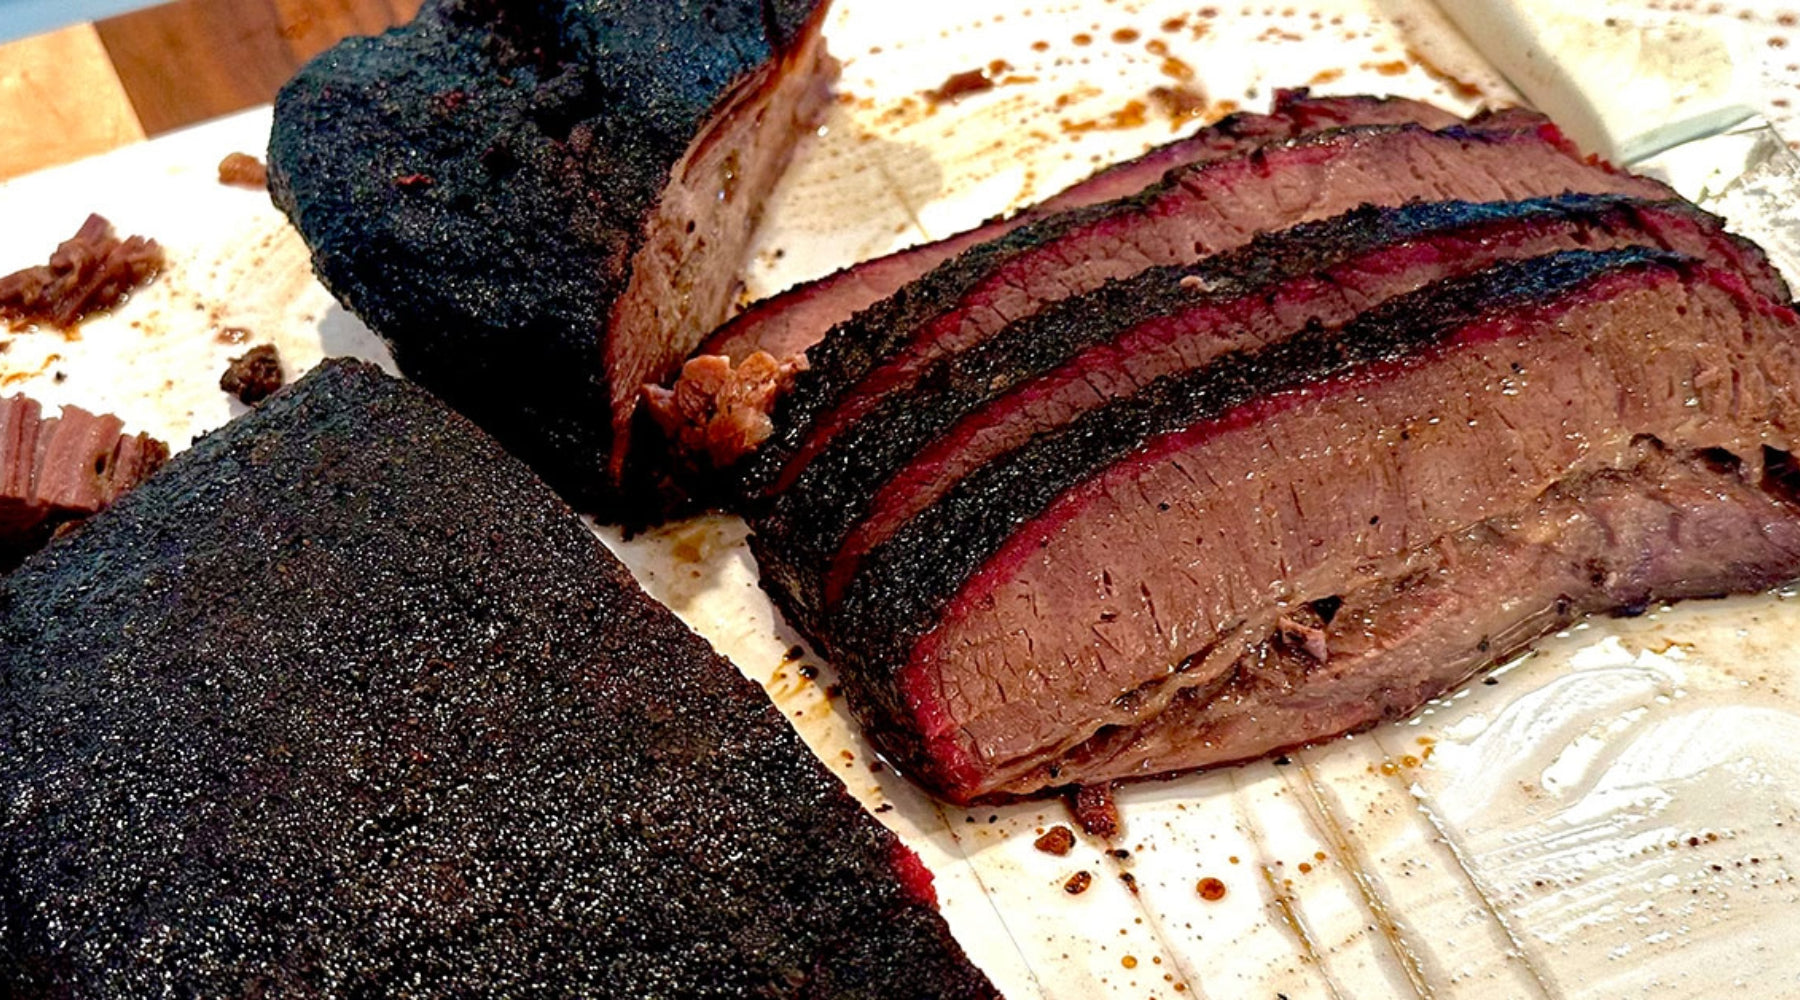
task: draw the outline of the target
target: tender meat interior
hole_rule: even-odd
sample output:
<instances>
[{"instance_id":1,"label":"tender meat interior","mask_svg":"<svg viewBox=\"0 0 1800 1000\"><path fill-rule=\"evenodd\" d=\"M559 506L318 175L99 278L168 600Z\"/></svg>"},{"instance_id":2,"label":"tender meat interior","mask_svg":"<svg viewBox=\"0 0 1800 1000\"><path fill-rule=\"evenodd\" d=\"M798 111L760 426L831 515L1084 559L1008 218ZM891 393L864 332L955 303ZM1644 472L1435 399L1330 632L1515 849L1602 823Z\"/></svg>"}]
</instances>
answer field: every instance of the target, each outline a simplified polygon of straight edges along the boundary
<instances>
[{"instance_id":1,"label":"tender meat interior","mask_svg":"<svg viewBox=\"0 0 1800 1000\"><path fill-rule=\"evenodd\" d=\"M645 385L643 403L654 421L682 455L704 458L709 468L726 469L766 440L773 432L772 412L777 398L790 389L797 374L805 369L804 355L780 361L767 352L757 351L737 365L723 355L703 355L688 360L672 388Z\"/></svg>"}]
</instances>

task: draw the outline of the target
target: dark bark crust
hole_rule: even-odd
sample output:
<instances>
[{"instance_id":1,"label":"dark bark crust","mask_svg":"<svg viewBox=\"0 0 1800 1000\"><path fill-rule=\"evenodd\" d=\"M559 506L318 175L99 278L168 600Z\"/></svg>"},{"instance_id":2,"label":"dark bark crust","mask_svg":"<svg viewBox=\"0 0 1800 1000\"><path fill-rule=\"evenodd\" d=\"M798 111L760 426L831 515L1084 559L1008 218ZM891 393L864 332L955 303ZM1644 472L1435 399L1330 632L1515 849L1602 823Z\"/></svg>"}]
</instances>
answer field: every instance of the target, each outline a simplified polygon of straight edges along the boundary
<instances>
[{"instance_id":1,"label":"dark bark crust","mask_svg":"<svg viewBox=\"0 0 1800 1000\"><path fill-rule=\"evenodd\" d=\"M997 997L934 912L920 862L850 798L758 689L644 592L544 484L472 426L415 387L355 363L333 362L183 454L125 499L0 582L0 994L16 997L262 996Z\"/></svg>"}]
</instances>

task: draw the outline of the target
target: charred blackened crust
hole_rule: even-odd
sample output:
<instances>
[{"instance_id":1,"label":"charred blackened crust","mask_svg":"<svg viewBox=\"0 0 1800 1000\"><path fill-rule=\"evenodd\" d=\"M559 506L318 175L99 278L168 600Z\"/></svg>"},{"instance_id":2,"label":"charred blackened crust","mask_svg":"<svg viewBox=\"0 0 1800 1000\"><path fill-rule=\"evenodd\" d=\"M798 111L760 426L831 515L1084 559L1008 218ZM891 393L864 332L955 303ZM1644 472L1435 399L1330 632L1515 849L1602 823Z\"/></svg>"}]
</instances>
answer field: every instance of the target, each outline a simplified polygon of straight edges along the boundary
<instances>
[{"instance_id":1,"label":"charred blackened crust","mask_svg":"<svg viewBox=\"0 0 1800 1000\"><path fill-rule=\"evenodd\" d=\"M1496 265L1471 277L1442 282L1383 303L1339 331L1309 330L1256 351L1229 353L1209 365L1159 380L1146 389L1087 412L1056 433L1045 435L971 474L866 557L840 605L826 614L824 627L837 663L860 680L852 688L879 717L905 719L892 678L916 640L934 624L945 605L1014 532L1065 492L1133 452L1149 438L1219 415L1254 398L1298 389L1360 366L1417 356L1488 313L1554 300L1612 274L1681 266L1690 259L1657 250L1630 248L1600 253L1569 252Z\"/></svg>"},{"instance_id":2,"label":"charred blackened crust","mask_svg":"<svg viewBox=\"0 0 1800 1000\"><path fill-rule=\"evenodd\" d=\"M948 934L918 860L851 800L757 688L640 589L553 492L483 434L416 388L354 363L331 363L177 458L137 491L0 582L0 994L22 998L192 996L996 997Z\"/></svg>"},{"instance_id":3,"label":"charred blackened crust","mask_svg":"<svg viewBox=\"0 0 1800 1000\"><path fill-rule=\"evenodd\" d=\"M390 344L402 369L487 429L580 506L605 506L617 500L606 466L613 445L603 350L612 307L629 283L631 264L669 177L723 100L750 75L819 26L825 0L570 0L517 4L494 0L429 0L415 21L379 37L349 39L309 63L278 96L270 152L270 192L310 244L320 279Z\"/></svg>"}]
</instances>

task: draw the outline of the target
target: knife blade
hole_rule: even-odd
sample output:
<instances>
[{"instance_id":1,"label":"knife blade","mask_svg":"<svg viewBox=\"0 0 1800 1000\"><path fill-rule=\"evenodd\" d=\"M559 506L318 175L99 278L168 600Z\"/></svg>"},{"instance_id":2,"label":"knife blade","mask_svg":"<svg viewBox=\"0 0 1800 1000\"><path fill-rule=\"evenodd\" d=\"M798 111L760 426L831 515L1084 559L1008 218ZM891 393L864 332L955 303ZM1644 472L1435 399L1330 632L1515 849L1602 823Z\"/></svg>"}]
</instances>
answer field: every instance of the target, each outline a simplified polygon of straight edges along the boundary
<instances>
[{"instance_id":1,"label":"knife blade","mask_svg":"<svg viewBox=\"0 0 1800 1000\"><path fill-rule=\"evenodd\" d=\"M1582 149L1667 182L1685 197L1726 218L1734 230L1761 243L1791 283L1800 284L1800 159L1760 113L1760 87L1748 34L1736 19L1694 20L1582 4L1558 6L1546 0L1436 0L1465 36L1534 106L1551 116Z\"/></svg>"}]
</instances>

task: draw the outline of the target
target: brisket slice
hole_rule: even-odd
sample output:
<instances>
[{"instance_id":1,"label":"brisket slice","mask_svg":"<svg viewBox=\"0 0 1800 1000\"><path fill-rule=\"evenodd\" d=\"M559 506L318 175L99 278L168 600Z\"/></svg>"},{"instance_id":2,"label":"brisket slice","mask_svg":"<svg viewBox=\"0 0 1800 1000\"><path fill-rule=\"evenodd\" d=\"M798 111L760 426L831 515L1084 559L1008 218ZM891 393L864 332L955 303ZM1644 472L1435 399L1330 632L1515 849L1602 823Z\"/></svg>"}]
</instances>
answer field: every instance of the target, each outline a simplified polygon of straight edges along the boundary
<instances>
[{"instance_id":1,"label":"brisket slice","mask_svg":"<svg viewBox=\"0 0 1800 1000\"><path fill-rule=\"evenodd\" d=\"M73 236L59 244L45 265L32 266L0 277L0 322L15 330L41 324L57 328L71 328L87 316L114 308L160 273L166 263L164 251L154 240L135 235L120 239L108 219L91 213Z\"/></svg>"},{"instance_id":2,"label":"brisket slice","mask_svg":"<svg viewBox=\"0 0 1800 1000\"><path fill-rule=\"evenodd\" d=\"M1393 578L1395 564L1477 524L1521 517L1560 486L1629 466L1639 441L1653 437L1680 460L1713 455L1760 483L1764 448L1791 451L1800 392L1800 320L1729 273L1655 250L1566 253L1503 264L1388 301L1339 331L1305 331L1255 351L1233 353L1093 410L970 475L866 558L822 637L887 751L940 793L959 800L1085 780L1073 750L1097 735L1145 724L1188 688L1204 701L1280 633L1304 639L1357 591ZM1485 603L1511 608L1513 579L1487 578ZM1767 580L1760 572L1735 582L1725 566L1711 590L1753 589ZM1269 733L1277 745L1325 736L1327 732Z\"/></svg>"},{"instance_id":3,"label":"brisket slice","mask_svg":"<svg viewBox=\"0 0 1800 1000\"><path fill-rule=\"evenodd\" d=\"M541 995L607 997L995 997L933 910L930 877L917 858L850 798L757 688L645 593L545 485L480 432L418 389L357 363L332 362L177 458L140 488L0 582L0 992L11 997L449 997Z\"/></svg>"},{"instance_id":4,"label":"brisket slice","mask_svg":"<svg viewBox=\"0 0 1800 1000\"><path fill-rule=\"evenodd\" d=\"M629 0L573 0L528 4L480 0L428 0L416 21L379 37L349 39L308 64L278 96L270 153L270 190L310 245L320 279L390 344L402 369L491 432L572 499L586 507L616 502L629 422L642 382L663 380L724 316L735 295L747 244L768 192L823 101L833 67L819 35L827 0L736 0L650 4Z\"/></svg>"},{"instance_id":5,"label":"brisket slice","mask_svg":"<svg viewBox=\"0 0 1800 1000\"><path fill-rule=\"evenodd\" d=\"M1402 98L1360 96L1315 98L1305 88L1277 90L1270 115L1245 112L1231 114L1185 138L1159 146L1135 158L1111 166L1033 206L959 234L859 263L758 302L708 337L697 354L726 356L738 364L760 349L780 359L801 355L821 340L832 327L899 290L905 284L980 243L987 242L1046 215L1130 196L1158 182L1169 169L1241 154L1269 142L1347 125L1416 123L1431 128L1447 127L1460 120L1454 114L1424 103Z\"/></svg>"},{"instance_id":6,"label":"brisket slice","mask_svg":"<svg viewBox=\"0 0 1800 1000\"><path fill-rule=\"evenodd\" d=\"M12 568L20 559L43 544L57 528L98 512L151 475L168 457L168 446L146 435L124 433L122 420L110 414L96 415L75 406L63 406L59 417L44 418L39 403L20 394L0 401L0 571Z\"/></svg>"},{"instance_id":7,"label":"brisket slice","mask_svg":"<svg viewBox=\"0 0 1800 1000\"><path fill-rule=\"evenodd\" d=\"M1500 128L1428 130L1415 126L1380 126L1339 129L1259 149L1248 155L1170 173L1165 182L1129 199L1052 216L964 254L837 330L809 357L812 367L777 411L776 433L753 458L745 487L753 499L787 490L831 439L873 410L887 393L906 388L937 358L961 352L1047 304L1159 265L1183 264L1245 244L1255 235L1338 214L1365 203L1395 205L1414 200L1500 201L1568 192L1615 193L1658 199L1675 196L1666 186L1586 161L1543 119L1513 116Z\"/></svg>"},{"instance_id":8,"label":"brisket slice","mask_svg":"<svg viewBox=\"0 0 1800 1000\"><path fill-rule=\"evenodd\" d=\"M1133 393L1159 377L1192 368L1234 349L1254 348L1314 324L1333 329L1375 304L1444 277L1468 273L1498 260L1528 257L1556 250L1648 245L1687 253L1741 272L1763 293L1785 299L1785 285L1757 248L1723 231L1721 221L1682 201L1648 203L1620 196L1568 195L1548 199L1484 204L1420 203L1389 209L1366 207L1337 218L1258 238L1246 247L1185 267L1156 268L1043 309L965 353L941 360L909 391L891 393L870 416L838 436L757 522L759 552L766 553L771 585L790 588L787 605L815 629L823 609L836 602L862 555L975 469L1108 400Z\"/></svg>"}]
</instances>

